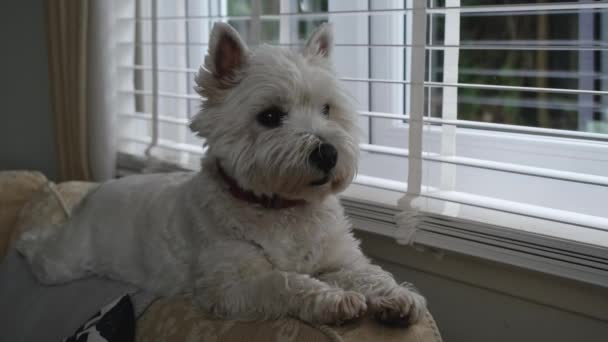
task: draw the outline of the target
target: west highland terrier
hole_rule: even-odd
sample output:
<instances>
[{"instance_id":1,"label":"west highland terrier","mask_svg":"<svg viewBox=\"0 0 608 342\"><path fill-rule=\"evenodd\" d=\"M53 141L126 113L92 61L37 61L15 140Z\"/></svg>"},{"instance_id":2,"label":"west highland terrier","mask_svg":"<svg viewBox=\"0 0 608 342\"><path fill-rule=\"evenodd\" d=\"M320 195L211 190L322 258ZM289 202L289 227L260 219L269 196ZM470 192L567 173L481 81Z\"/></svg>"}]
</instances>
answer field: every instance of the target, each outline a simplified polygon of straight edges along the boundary
<instances>
[{"instance_id":1,"label":"west highland terrier","mask_svg":"<svg viewBox=\"0 0 608 342\"><path fill-rule=\"evenodd\" d=\"M104 183L86 197L69 220L59 228L36 227L24 233L16 245L30 263L37 278L45 284L57 284L94 274L125 281L164 296L189 292L203 310L218 317L233 319L272 319L288 316L315 323L338 323L354 319L368 311L385 322L410 324L419 320L425 311L425 299L408 287L397 284L391 275L369 261L362 253L336 195L348 186L355 174L358 160L357 117L349 97L341 88L330 61L334 36L329 25L323 25L312 34L301 52L265 45L249 50L233 27L219 22L212 30L208 54L196 78L197 90L203 98L202 109L191 122L190 128L206 140L208 147L200 172L132 176Z\"/></svg>"}]
</instances>

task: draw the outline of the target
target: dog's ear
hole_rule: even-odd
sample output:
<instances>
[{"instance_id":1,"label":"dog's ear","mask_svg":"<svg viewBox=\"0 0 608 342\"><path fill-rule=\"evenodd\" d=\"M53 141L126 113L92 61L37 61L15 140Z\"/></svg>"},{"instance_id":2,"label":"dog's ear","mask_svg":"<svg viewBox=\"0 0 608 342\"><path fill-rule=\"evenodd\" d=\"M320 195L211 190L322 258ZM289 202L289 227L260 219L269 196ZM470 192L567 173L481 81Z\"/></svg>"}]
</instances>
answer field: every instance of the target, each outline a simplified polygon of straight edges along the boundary
<instances>
[{"instance_id":1,"label":"dog's ear","mask_svg":"<svg viewBox=\"0 0 608 342\"><path fill-rule=\"evenodd\" d=\"M333 48L333 26L329 23L324 23L317 28L311 35L308 39L305 46L303 53L305 56L319 55L326 58L330 58Z\"/></svg>"},{"instance_id":2,"label":"dog's ear","mask_svg":"<svg viewBox=\"0 0 608 342\"><path fill-rule=\"evenodd\" d=\"M226 23L219 22L214 24L210 37L208 54L205 58L205 66L217 79L229 79L240 69L245 65L248 53L248 49L236 30Z\"/></svg>"}]
</instances>

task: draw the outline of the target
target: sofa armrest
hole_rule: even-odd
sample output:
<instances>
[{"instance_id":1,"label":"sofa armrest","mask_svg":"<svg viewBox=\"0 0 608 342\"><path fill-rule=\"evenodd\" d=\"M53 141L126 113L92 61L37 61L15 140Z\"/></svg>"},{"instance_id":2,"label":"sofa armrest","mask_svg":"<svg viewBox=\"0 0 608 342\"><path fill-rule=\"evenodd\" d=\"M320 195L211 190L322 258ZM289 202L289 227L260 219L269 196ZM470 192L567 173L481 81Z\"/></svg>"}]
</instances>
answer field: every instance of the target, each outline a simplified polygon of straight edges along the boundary
<instances>
[{"instance_id":1,"label":"sofa armrest","mask_svg":"<svg viewBox=\"0 0 608 342\"><path fill-rule=\"evenodd\" d=\"M0 260L4 257L8 248L9 242L17 221L19 212L22 208L31 198L35 194L41 190L47 182L46 178L42 173L33 171L0 171Z\"/></svg>"},{"instance_id":2,"label":"sofa armrest","mask_svg":"<svg viewBox=\"0 0 608 342\"><path fill-rule=\"evenodd\" d=\"M153 303L144 313L138 321L136 339L139 342L156 341L160 342L179 341L248 341L252 342L279 341L304 342L308 341L329 342L355 342L372 341L395 342L441 342L441 336L429 311L420 322L408 328L392 328L378 324L374 319L369 317L337 327L331 326L313 326L298 320L289 318L271 321L245 322L213 319L196 309L188 297L160 299Z\"/></svg>"}]
</instances>

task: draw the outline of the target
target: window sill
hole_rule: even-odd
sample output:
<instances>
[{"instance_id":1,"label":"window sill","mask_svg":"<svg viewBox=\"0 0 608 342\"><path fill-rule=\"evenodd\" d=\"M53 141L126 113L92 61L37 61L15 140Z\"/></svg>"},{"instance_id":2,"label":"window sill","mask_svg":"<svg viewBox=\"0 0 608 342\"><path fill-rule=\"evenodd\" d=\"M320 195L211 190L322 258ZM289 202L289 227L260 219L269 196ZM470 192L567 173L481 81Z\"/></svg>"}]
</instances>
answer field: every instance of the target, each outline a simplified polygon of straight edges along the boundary
<instances>
[{"instance_id":1,"label":"window sill","mask_svg":"<svg viewBox=\"0 0 608 342\"><path fill-rule=\"evenodd\" d=\"M376 234L356 230L355 234L361 241L361 246L365 254L379 264L392 272L402 280L415 282L423 293L429 296L430 305L436 309L453 300L449 297L454 293L451 286L469 286L473 291L468 294L485 296L484 292L488 291L505 295L518 302L522 301L535 305L540 305L608 323L608 299L606 288L526 269L452 252L438 252L430 247L421 252L419 248L407 248L396 243L394 239ZM425 278L426 282L418 283L417 279Z\"/></svg>"},{"instance_id":2,"label":"window sill","mask_svg":"<svg viewBox=\"0 0 608 342\"><path fill-rule=\"evenodd\" d=\"M579 241L572 240L573 236L570 231L555 229L553 222L544 222L551 234L543 235L525 228L526 221L518 222L518 228L499 226L453 217L429 214L425 216L414 238L414 245L442 251L448 251L523 268L608 288L608 249ZM347 214L357 230L394 238L397 228L395 217L399 210L394 205L402 193L358 185L353 185L341 197ZM360 198L374 199L373 202L360 200Z\"/></svg>"}]
</instances>

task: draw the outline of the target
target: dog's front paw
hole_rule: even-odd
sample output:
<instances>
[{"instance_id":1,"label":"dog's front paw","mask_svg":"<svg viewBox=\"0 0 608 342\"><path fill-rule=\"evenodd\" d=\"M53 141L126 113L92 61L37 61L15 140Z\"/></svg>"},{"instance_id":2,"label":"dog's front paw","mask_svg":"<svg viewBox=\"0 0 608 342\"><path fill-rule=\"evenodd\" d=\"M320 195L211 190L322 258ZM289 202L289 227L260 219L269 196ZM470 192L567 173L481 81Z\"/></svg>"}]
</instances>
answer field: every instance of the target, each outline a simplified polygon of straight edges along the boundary
<instances>
[{"instance_id":1,"label":"dog's front paw","mask_svg":"<svg viewBox=\"0 0 608 342\"><path fill-rule=\"evenodd\" d=\"M347 321L356 319L364 315L367 309L366 299L362 294L353 291L331 290L317 295L315 299L314 312L310 320L316 323L329 324L341 324Z\"/></svg>"},{"instance_id":2,"label":"dog's front paw","mask_svg":"<svg viewBox=\"0 0 608 342\"><path fill-rule=\"evenodd\" d=\"M370 309L378 320L389 325L398 326L408 326L416 323L422 318L426 310L426 301L424 297L417 293L407 288L401 286L397 286L384 294L370 298L368 301Z\"/></svg>"}]
</instances>

